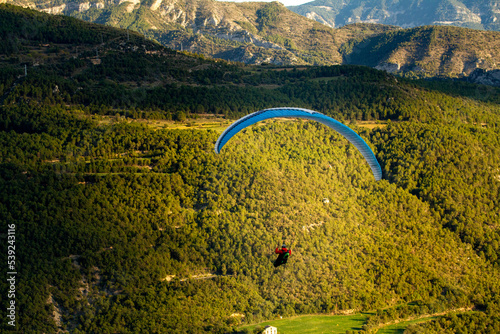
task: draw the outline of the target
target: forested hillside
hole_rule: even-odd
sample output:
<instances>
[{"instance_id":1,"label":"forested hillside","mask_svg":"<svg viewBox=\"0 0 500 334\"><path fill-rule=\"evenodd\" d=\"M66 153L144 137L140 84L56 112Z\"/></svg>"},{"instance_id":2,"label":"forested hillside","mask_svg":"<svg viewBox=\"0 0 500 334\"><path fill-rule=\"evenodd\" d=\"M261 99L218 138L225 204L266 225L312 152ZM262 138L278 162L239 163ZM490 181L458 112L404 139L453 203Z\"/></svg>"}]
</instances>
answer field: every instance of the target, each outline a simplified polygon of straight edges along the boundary
<instances>
[{"instance_id":1,"label":"forested hillside","mask_svg":"<svg viewBox=\"0 0 500 334\"><path fill-rule=\"evenodd\" d=\"M432 88L447 92L459 92L470 99L457 99L416 86L430 86L427 82L406 81L365 67L354 66L296 67L247 66L237 63L210 60L184 52L173 51L127 31L90 24L67 17L46 15L18 7L2 5L2 20L8 23L0 28L2 54L0 58L2 83L0 87L0 95L5 104L34 101L49 105L70 105L90 113L115 115L122 114L128 117L175 118L191 113L211 113L229 116L241 116L253 110L285 105L311 108L340 118L357 119L415 119L426 120L437 117L444 117L458 108L462 110L460 116L470 121L497 122L492 116L495 104L476 104L476 100L487 102L498 102L500 89L444 80ZM415 102L419 109L410 108ZM29 76L24 76L26 67Z\"/></svg>"},{"instance_id":2,"label":"forested hillside","mask_svg":"<svg viewBox=\"0 0 500 334\"><path fill-rule=\"evenodd\" d=\"M476 24L480 12L490 27L497 26L498 5L485 3L478 5L473 1L466 6L455 1L418 1L410 0L388 3L377 1L328 1L305 4L305 7L313 6L335 16L345 5L353 17L349 24L335 29L296 14L278 2L226 2L210 0L188 0L122 1L116 2L96 0L80 3L71 1L3 0L12 4L24 6L48 13L66 15L93 22L138 32L172 49L202 54L210 57L249 64L300 65L336 65L340 64L365 65L396 73L422 77L468 77L475 69L490 70L499 69L500 59L499 46L500 32L469 29L472 24L463 24L461 28L454 26L439 26L430 17L438 18L442 25L469 16ZM407 18L423 18L424 22L406 25L405 30L385 20L376 21L378 16L394 17L401 15ZM445 11L442 15L434 12Z\"/></svg>"},{"instance_id":3,"label":"forested hillside","mask_svg":"<svg viewBox=\"0 0 500 334\"><path fill-rule=\"evenodd\" d=\"M8 297L9 282L2 280L0 299L4 313L12 299L16 302L15 329L21 332L120 333L231 333L241 324L307 313L373 312L362 329L368 331L385 322L416 316L460 310L471 310L407 329L410 333L468 328L491 334L500 331L500 202L500 102L495 88L450 81L419 81L397 78L377 70L355 66L297 68L264 66L248 67L168 50L137 35L61 17L51 17L32 32L28 23L43 17L32 11L17 8L11 24L24 29L1 25L0 88L0 214L2 250L7 262L8 245L15 246L16 298ZM237 135L216 155L213 150L219 132L212 130L175 129L152 127L159 119L179 122L189 118L216 116L232 119L259 109L276 106L295 106L316 109L351 126L373 149L383 169L383 181L376 182L360 153L346 140L325 126L310 121L282 120L261 123ZM273 268L274 248L284 241L294 250L286 268ZM3 320L1 331L13 331L13 327ZM89 35L76 49L72 41ZM9 238L8 229L15 230L15 239ZM59 34L48 34L55 25ZM369 120L373 129L362 127Z\"/></svg>"}]
</instances>

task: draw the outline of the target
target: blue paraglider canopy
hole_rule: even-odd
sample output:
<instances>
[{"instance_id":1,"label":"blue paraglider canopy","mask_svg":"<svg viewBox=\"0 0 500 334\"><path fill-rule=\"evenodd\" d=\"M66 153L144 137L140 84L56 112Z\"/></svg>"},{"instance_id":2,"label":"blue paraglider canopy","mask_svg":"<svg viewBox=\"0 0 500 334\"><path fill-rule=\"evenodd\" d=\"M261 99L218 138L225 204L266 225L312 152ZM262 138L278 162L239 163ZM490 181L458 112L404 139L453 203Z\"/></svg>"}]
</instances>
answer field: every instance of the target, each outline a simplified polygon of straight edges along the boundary
<instances>
[{"instance_id":1,"label":"blue paraglider canopy","mask_svg":"<svg viewBox=\"0 0 500 334\"><path fill-rule=\"evenodd\" d=\"M224 145L237 133L243 129L262 120L279 117L302 118L317 121L335 130L341 134L359 150L369 165L371 169L376 181L382 180L382 173L381 168L372 150L360 136L350 128L334 119L318 112L301 108L283 107L281 108L272 108L259 111L252 113L241 118L228 127L219 137L215 145L215 152L219 153Z\"/></svg>"}]
</instances>

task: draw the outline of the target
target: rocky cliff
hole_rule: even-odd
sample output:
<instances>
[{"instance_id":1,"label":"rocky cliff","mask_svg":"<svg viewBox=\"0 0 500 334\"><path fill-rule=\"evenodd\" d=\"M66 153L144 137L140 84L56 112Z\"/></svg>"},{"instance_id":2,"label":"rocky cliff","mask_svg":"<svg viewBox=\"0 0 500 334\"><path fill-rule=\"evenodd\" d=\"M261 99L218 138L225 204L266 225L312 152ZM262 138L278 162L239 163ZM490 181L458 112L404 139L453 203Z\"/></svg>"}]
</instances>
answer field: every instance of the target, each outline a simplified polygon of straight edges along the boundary
<instances>
[{"instance_id":1,"label":"rocky cliff","mask_svg":"<svg viewBox=\"0 0 500 334\"><path fill-rule=\"evenodd\" d=\"M374 23L396 25L404 28L408 28L426 25L448 25L478 29L495 30L500 31L500 1L490 0L404 0L395 1L374 0L317 0L298 6L287 7L292 11L332 27L339 27L353 23Z\"/></svg>"},{"instance_id":2,"label":"rocky cliff","mask_svg":"<svg viewBox=\"0 0 500 334\"><path fill-rule=\"evenodd\" d=\"M99 0L83 2L49 0L44 2L29 0L7 0L11 3L18 3L44 12L68 15L92 22L138 31L170 48L248 64L305 65L355 64L369 66L391 72L427 77L441 76L452 77L466 76L477 68L491 71L500 68L500 32L474 30L465 28L432 26L404 29L394 26L369 23L359 23L347 25L341 28L332 28L294 13L278 2L268 3L257 2L247 3L220 2L212 0L149 0L140 2L136 0L124 1Z\"/></svg>"},{"instance_id":3,"label":"rocky cliff","mask_svg":"<svg viewBox=\"0 0 500 334\"><path fill-rule=\"evenodd\" d=\"M500 87L500 70L484 71L486 70L481 69L477 69L472 72L468 78L469 81L475 83L493 86Z\"/></svg>"}]
</instances>

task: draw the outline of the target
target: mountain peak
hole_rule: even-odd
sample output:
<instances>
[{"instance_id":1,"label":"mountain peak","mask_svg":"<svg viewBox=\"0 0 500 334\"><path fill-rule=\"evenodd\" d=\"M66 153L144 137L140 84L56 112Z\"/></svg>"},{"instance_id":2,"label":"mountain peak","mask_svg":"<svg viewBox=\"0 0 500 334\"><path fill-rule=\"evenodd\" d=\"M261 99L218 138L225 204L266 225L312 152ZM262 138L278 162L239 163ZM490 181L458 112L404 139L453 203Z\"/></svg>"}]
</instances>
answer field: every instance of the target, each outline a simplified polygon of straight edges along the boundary
<instances>
[{"instance_id":1,"label":"mountain peak","mask_svg":"<svg viewBox=\"0 0 500 334\"><path fill-rule=\"evenodd\" d=\"M374 0L317 0L298 6L289 7L290 10L333 27L339 27L350 23L361 22L395 25L405 28L427 25L449 25L479 29L500 31L500 2L485 0L407 0L396 1Z\"/></svg>"}]
</instances>

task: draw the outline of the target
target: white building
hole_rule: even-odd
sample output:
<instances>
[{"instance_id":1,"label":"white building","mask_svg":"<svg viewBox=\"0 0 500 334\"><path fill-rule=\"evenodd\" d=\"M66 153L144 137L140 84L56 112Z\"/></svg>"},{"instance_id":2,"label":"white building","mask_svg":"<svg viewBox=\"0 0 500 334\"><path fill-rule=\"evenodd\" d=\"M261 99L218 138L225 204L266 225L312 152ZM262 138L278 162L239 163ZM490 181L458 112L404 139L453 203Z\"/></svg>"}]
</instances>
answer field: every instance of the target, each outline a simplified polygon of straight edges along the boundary
<instances>
[{"instance_id":1,"label":"white building","mask_svg":"<svg viewBox=\"0 0 500 334\"><path fill-rule=\"evenodd\" d=\"M266 326L262 333L263 334L278 334L277 328L272 326Z\"/></svg>"}]
</instances>

